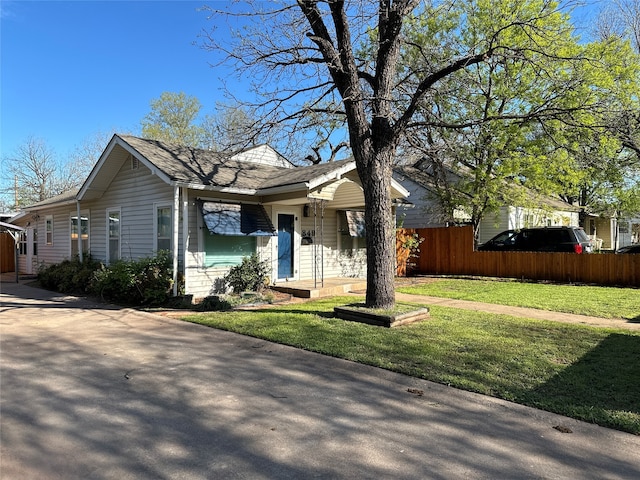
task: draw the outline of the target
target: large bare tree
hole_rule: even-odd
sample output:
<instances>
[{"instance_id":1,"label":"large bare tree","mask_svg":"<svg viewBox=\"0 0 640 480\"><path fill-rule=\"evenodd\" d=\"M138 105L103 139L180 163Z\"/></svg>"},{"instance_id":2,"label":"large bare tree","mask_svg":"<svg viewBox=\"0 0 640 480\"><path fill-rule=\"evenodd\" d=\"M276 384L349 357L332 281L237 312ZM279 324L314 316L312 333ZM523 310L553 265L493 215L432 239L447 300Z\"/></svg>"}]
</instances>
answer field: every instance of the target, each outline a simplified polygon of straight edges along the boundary
<instances>
[{"instance_id":1,"label":"large bare tree","mask_svg":"<svg viewBox=\"0 0 640 480\"><path fill-rule=\"evenodd\" d=\"M3 174L7 183L11 185L14 207L17 209L26 205L44 200L60 193L58 170L59 166L53 151L44 140L36 137L30 137L17 147L15 152L4 159L7 166Z\"/></svg>"},{"instance_id":2,"label":"large bare tree","mask_svg":"<svg viewBox=\"0 0 640 480\"><path fill-rule=\"evenodd\" d=\"M367 239L367 283L366 304L371 307L388 308L394 306L395 243L391 193L392 165L408 131L415 126L414 117L426 98L433 93L439 82L458 71L483 62L496 55L519 55L517 49L512 48L514 35L544 36L544 18L557 13L557 3L544 0L533 0L534 8L520 9L517 1L495 15L492 31L470 43L470 47L443 58L441 44L414 45L403 36L403 29L409 20L428 11L434 5L414 0L382 0L378 2L299 0L295 2L236 2L227 10L209 9L212 17L224 16L226 21L217 23L236 26L232 40L214 30L205 35L204 46L218 54L221 63L231 62L244 82L251 81L255 94L262 95L253 106L261 108L264 125L289 123L292 132L309 131L309 118L323 118L328 122L345 122L350 146L364 190ZM401 63L405 49L415 49L415 55L425 59L418 66ZM473 21L468 17L460 27L473 36ZM448 8L445 0L439 8Z\"/></svg>"}]
</instances>

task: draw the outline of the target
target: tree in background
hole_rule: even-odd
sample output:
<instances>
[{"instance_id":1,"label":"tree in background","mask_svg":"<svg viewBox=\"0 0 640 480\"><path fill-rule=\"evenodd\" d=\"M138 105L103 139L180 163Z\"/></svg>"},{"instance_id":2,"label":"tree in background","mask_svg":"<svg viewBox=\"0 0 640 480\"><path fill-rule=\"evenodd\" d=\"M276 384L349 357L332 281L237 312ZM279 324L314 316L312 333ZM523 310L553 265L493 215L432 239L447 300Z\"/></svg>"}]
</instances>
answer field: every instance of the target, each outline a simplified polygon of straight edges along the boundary
<instances>
[{"instance_id":1,"label":"tree in background","mask_svg":"<svg viewBox=\"0 0 640 480\"><path fill-rule=\"evenodd\" d=\"M29 137L13 154L4 159L6 166L3 172L6 184L11 185L10 189L13 197L13 208L17 210L20 207L41 201L61 193L59 185L59 165L55 158L54 153L44 140L34 137Z\"/></svg>"},{"instance_id":2,"label":"tree in background","mask_svg":"<svg viewBox=\"0 0 640 480\"><path fill-rule=\"evenodd\" d=\"M600 138L597 155L602 159L617 143L605 127L606 118L623 111L630 98L628 91L636 88L638 62L631 51L618 39L584 45L574 33L568 15L553 9L543 10L544 2L460 1L445 10L435 5L429 13L414 20L407 31L412 43L422 48L409 52L406 63L428 70L434 62L434 56L450 56L456 51L473 49L478 42L488 42L514 8L522 18L535 18L536 12L542 12L529 30L512 29L506 36L510 39L508 52L456 72L441 81L423 101L418 112L423 128L409 135L406 150L419 156L419 166L430 173L436 186L436 197L445 212L463 208L470 217L477 238L480 221L487 215L508 204L540 208L539 197L530 193L560 195L569 200L569 191L575 194L575 186L603 175L612 180L615 169L622 164L615 155L607 164L599 163L599 170L586 169L584 140ZM438 41L444 46L438 52L428 49ZM459 29L462 17L468 19L468 29Z\"/></svg>"},{"instance_id":3,"label":"tree in background","mask_svg":"<svg viewBox=\"0 0 640 480\"><path fill-rule=\"evenodd\" d=\"M66 168L84 180L88 175L95 165L114 134L117 130L113 129L108 131L102 131L94 133L88 136L78 145L74 149L69 156L70 165ZM118 129L117 132L123 134L125 131Z\"/></svg>"},{"instance_id":4,"label":"tree in background","mask_svg":"<svg viewBox=\"0 0 640 480\"><path fill-rule=\"evenodd\" d=\"M45 140L33 136L28 138L18 147L14 153L3 158L2 174L3 184L8 186L2 191L4 208L16 211L25 206L48 199L54 196L80 187L99 158L113 133L96 133L87 138L71 153L63 160L48 146Z\"/></svg>"},{"instance_id":5,"label":"tree in background","mask_svg":"<svg viewBox=\"0 0 640 480\"><path fill-rule=\"evenodd\" d=\"M248 109L241 106L233 106L218 104L216 108L216 113L205 115L204 119L200 125L203 131L202 147L216 151L236 151L262 144L268 144L274 147L280 147L281 153L285 154L291 151L291 146L278 145L276 131L263 129L258 117Z\"/></svg>"},{"instance_id":6,"label":"tree in background","mask_svg":"<svg viewBox=\"0 0 640 480\"><path fill-rule=\"evenodd\" d=\"M151 110L141 122L142 126L142 137L196 148L203 148L219 152L226 151L236 151L263 143L271 143L274 139L274 131L264 129L262 124L256 118L249 109L240 106L216 105L216 113L205 115L203 119L199 121L199 116L202 106L198 98L184 93L164 92L159 97L150 102Z\"/></svg>"},{"instance_id":7,"label":"tree in background","mask_svg":"<svg viewBox=\"0 0 640 480\"><path fill-rule=\"evenodd\" d=\"M196 97L187 95L183 93L162 92L160 97L150 102L151 110L141 122L142 126L142 134L144 138L193 147L201 147L204 133L203 128L195 123L201 109L201 103Z\"/></svg>"},{"instance_id":8,"label":"tree in background","mask_svg":"<svg viewBox=\"0 0 640 480\"><path fill-rule=\"evenodd\" d=\"M579 139L571 143L576 146L572 151L577 171L582 172L582 177L567 186L562 195L570 198L577 198L584 209L584 213L610 216L620 219L628 219L640 216L640 118L640 84L638 80L640 68L640 0L614 0L604 5L595 22L594 35L600 42L618 45L618 67L610 71L618 77L615 83L617 90L614 95L607 95L606 102L613 107L604 111L601 122L592 122L593 128L578 133ZM633 78L629 82L629 75L621 82L619 77L633 69Z\"/></svg>"}]
</instances>

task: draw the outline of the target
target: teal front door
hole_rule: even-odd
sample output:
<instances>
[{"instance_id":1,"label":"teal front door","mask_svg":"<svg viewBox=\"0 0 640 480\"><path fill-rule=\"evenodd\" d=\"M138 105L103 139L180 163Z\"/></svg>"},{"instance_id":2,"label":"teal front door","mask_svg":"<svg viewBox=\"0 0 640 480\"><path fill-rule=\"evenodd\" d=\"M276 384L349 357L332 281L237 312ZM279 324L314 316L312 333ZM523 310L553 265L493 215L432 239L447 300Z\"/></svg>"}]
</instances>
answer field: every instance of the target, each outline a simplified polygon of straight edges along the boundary
<instances>
[{"instance_id":1,"label":"teal front door","mask_svg":"<svg viewBox=\"0 0 640 480\"><path fill-rule=\"evenodd\" d=\"M295 217L291 214L278 214L277 220L278 228L278 250L277 254L278 260L278 279L290 278L294 276L294 223Z\"/></svg>"}]
</instances>

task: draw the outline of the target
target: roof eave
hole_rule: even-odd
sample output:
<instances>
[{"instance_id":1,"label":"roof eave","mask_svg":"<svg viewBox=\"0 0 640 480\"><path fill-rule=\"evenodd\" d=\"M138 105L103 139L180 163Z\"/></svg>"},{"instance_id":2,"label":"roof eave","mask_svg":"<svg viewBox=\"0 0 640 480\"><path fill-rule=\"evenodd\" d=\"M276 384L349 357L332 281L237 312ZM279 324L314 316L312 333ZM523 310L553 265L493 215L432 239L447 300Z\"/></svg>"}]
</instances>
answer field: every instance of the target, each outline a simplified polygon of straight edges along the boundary
<instances>
[{"instance_id":1,"label":"roof eave","mask_svg":"<svg viewBox=\"0 0 640 480\"><path fill-rule=\"evenodd\" d=\"M392 188L398 192L404 198L410 196L410 192L404 187L403 188L402 184L393 178L391 180L391 184Z\"/></svg>"},{"instance_id":2,"label":"roof eave","mask_svg":"<svg viewBox=\"0 0 640 480\"><path fill-rule=\"evenodd\" d=\"M37 211L48 208L55 207L71 205L75 205L78 201L77 196L72 199L70 199L54 202L48 203L32 206L27 206L22 209L26 212L30 212Z\"/></svg>"},{"instance_id":3,"label":"roof eave","mask_svg":"<svg viewBox=\"0 0 640 480\"><path fill-rule=\"evenodd\" d=\"M172 181L168 183L172 186L181 187L187 188L191 190L204 191L209 191L241 195L256 195L258 191L254 189L246 189L230 187L224 187L208 185L179 181Z\"/></svg>"},{"instance_id":4,"label":"roof eave","mask_svg":"<svg viewBox=\"0 0 640 480\"><path fill-rule=\"evenodd\" d=\"M18 231L22 231L26 230L22 227L5 222L0 221L0 227L8 229L10 229Z\"/></svg>"},{"instance_id":5,"label":"roof eave","mask_svg":"<svg viewBox=\"0 0 640 480\"><path fill-rule=\"evenodd\" d=\"M319 176L310 180L306 182L308 189L313 189L330 181L338 180L347 173L353 171L356 167L355 161L350 161L336 169Z\"/></svg>"},{"instance_id":6,"label":"roof eave","mask_svg":"<svg viewBox=\"0 0 640 480\"><path fill-rule=\"evenodd\" d=\"M260 196L279 195L277 194L289 193L298 191L302 191L307 192L311 188L309 183L305 182L300 182L296 183L256 190Z\"/></svg>"}]
</instances>

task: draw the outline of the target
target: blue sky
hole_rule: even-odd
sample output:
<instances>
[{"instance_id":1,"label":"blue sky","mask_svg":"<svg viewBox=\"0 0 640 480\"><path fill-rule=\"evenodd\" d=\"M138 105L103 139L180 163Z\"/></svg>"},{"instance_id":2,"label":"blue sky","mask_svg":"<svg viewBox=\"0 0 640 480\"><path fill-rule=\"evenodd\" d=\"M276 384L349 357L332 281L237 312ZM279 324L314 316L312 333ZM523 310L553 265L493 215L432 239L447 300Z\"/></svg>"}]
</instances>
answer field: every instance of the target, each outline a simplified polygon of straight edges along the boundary
<instances>
[{"instance_id":1,"label":"blue sky","mask_svg":"<svg viewBox=\"0 0 640 480\"><path fill-rule=\"evenodd\" d=\"M0 155L9 156L30 136L42 138L61 159L92 134L114 130L139 133L141 119L150 111L149 102L165 91L182 92L197 97L203 105L202 114L213 113L216 102L223 100L218 79L222 71L210 66L214 59L211 54L194 45L202 31L212 26L205 12L198 9L207 1L26 1L1 1L1 117Z\"/></svg>"},{"instance_id":2,"label":"blue sky","mask_svg":"<svg viewBox=\"0 0 640 480\"><path fill-rule=\"evenodd\" d=\"M213 26L206 13L198 9L204 4L226 7L231 2L158 0L140 1L119 0L103 1L85 0L61 1L0 0L1 63L0 68L0 158L10 155L30 136L43 139L61 161L93 134L115 131L139 133L141 120L150 111L149 102L165 91L185 93L197 97L203 105L202 114L214 113L216 101L223 101L219 78L227 76L229 72L209 66L216 61L211 54L194 45L202 31Z\"/></svg>"}]
</instances>

